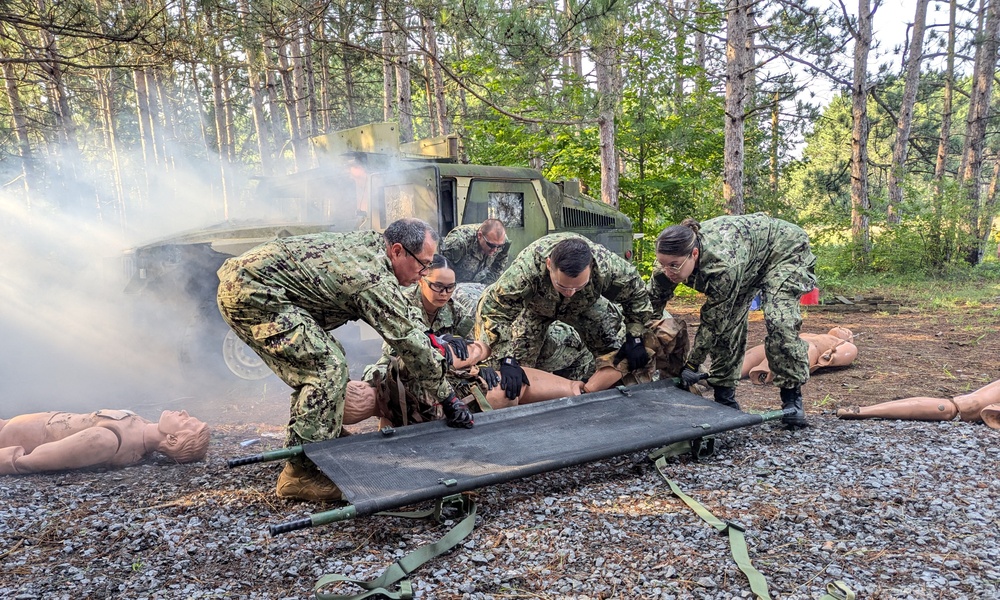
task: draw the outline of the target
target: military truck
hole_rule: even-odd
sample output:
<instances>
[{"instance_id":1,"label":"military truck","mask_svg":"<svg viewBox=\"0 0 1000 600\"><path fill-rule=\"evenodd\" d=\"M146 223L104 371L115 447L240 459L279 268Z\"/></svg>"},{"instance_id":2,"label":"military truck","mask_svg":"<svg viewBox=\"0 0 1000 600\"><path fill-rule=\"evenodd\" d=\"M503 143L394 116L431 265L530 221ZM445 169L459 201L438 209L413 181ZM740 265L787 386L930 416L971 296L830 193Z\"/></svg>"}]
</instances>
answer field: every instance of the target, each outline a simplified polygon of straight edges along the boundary
<instances>
[{"instance_id":1,"label":"military truck","mask_svg":"<svg viewBox=\"0 0 1000 600\"><path fill-rule=\"evenodd\" d=\"M255 190L256 197L287 217L267 222L228 222L158 240L126 251L127 293L169 298L183 323L174 323L181 361L222 371L248 381L270 376L269 368L224 325L216 306L217 270L224 261L270 239L315 232L366 229L383 230L390 222L403 217L418 217L433 225L443 236L456 226L497 218L505 223L513 257L530 242L550 232L575 231L631 260L633 239L632 224L628 216L582 193L579 181L550 182L535 169L466 164L460 161L460 140L454 134L400 145L397 124L378 123L313 138L313 146L322 163L319 167L289 175L261 180ZM365 323L349 323L335 332L352 361L352 372L377 359L381 345L380 337Z\"/></svg>"}]
</instances>

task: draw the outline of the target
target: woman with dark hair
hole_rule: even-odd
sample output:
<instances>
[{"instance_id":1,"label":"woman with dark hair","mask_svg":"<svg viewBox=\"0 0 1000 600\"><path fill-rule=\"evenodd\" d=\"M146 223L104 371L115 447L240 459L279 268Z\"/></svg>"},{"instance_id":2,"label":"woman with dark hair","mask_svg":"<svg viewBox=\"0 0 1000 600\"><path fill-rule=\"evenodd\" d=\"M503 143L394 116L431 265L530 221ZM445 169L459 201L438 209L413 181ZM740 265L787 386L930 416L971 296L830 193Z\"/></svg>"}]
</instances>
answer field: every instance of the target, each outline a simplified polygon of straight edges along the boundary
<instances>
[{"instance_id":1,"label":"woman with dark hair","mask_svg":"<svg viewBox=\"0 0 1000 600\"><path fill-rule=\"evenodd\" d=\"M473 327L471 312L453 298L456 287L456 274L449 260L439 254L434 256L419 283L407 296L414 307L418 307L424 324L440 343L442 350L450 357L447 379L461 398L475 397L481 408L502 408L518 404L525 404L582 393L583 383L531 369L531 376L538 380L534 389L525 386L517 397L509 400L498 386L501 377L495 370L480 363L490 357L490 348L483 342L470 340ZM382 356L377 363L366 368L362 382L349 381L345 411L345 423L352 424L376 414L395 427L441 418L434 398L422 398L413 392L405 362L397 360L394 350L384 343Z\"/></svg>"},{"instance_id":2,"label":"woman with dark hair","mask_svg":"<svg viewBox=\"0 0 1000 600\"><path fill-rule=\"evenodd\" d=\"M810 250L808 234L796 225L759 213L747 215L717 217L700 223L692 218L665 229L658 237L656 247L657 262L649 286L651 301L655 307L661 307L672 298L677 285L683 283L707 296L701 311L701 321L681 379L690 385L706 377L698 370L709 355L712 359L707 379L714 388L715 401L736 408L735 387L739 379L746 343L748 314L752 300L760 292L766 327L765 354L774 376L774 383L780 390L782 409L794 409L794 414L784 416L783 421L789 428L807 427L800 388L809 378L808 344L799 336L801 326L800 297L815 287L815 257Z\"/></svg>"}]
</instances>

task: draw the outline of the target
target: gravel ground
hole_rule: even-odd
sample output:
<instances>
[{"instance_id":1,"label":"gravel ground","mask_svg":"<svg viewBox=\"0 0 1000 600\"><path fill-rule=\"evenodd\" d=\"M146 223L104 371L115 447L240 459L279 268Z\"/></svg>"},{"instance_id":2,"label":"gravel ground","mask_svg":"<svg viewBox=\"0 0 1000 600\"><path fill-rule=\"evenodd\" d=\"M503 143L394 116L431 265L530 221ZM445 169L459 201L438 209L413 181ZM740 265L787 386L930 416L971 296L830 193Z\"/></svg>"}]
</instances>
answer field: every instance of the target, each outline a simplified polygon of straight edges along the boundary
<instances>
[{"instance_id":1,"label":"gravel ground","mask_svg":"<svg viewBox=\"0 0 1000 600\"><path fill-rule=\"evenodd\" d=\"M669 477L718 516L745 525L751 560L768 581L773 599L818 598L828 582L842 578L862 598L1000 598L997 458L1000 432L979 424L956 422L840 421L831 415L835 408L915 395L955 395L1000 377L1000 341L995 330L1000 308L994 304L941 314L901 312L897 315L809 315L804 331L821 332L840 324L861 332L859 360L851 368L816 375L804 391L812 429L791 433L771 423L720 434L715 455L697 463L684 456L668 461ZM371 580L401 555L439 538L446 529L437 523L376 516L271 537L267 526L306 516L328 507L277 500L272 491L281 463L226 469L226 459L281 446L281 400L228 398L214 408L185 397L183 405L215 426L208 462L178 466L156 458L127 469L0 478L0 599L162 598L307 599L320 575L340 572ZM417 598L672 598L719 599L752 597L747 582L731 559L726 540L675 497L650 464L625 456L479 490L477 527L462 545L411 574ZM748 411L775 408L776 390L743 382L737 396ZM751 341L763 338L760 318L751 321ZM139 412L156 418L152 405Z\"/></svg>"},{"instance_id":2,"label":"gravel ground","mask_svg":"<svg viewBox=\"0 0 1000 600\"><path fill-rule=\"evenodd\" d=\"M792 433L770 424L729 432L718 437L716 455L696 463L685 456L669 460L669 476L718 516L745 525L751 559L767 579L774 598L816 598L831 579L844 579L861 598L1000 598L997 496L995 449L1000 432L969 423L851 422L817 414L812 430ZM275 433L264 428L234 427L216 431L208 463L184 466L153 462L124 470L10 478L0 481L0 598L306 598L321 574L341 572L371 580L397 557L440 536L445 529L436 523L373 517L271 537L266 526L323 510L323 506L279 501L271 494L278 463L226 469L225 459L249 453L239 442L252 437L264 440L254 448L280 446ZM636 464L632 455L480 490L477 526L463 546L416 571L411 577L418 598L750 598L749 586L730 558L726 540L674 497L650 464Z\"/></svg>"}]
</instances>

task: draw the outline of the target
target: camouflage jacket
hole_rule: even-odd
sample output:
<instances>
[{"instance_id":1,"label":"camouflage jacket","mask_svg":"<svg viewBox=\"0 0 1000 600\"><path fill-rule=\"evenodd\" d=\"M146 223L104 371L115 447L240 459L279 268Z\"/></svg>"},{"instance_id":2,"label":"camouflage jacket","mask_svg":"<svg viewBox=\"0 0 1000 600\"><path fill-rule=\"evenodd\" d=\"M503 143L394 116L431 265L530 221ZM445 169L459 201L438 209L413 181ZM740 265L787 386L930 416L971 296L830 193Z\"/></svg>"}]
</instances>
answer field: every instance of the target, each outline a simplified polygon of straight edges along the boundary
<instances>
[{"instance_id":1,"label":"camouflage jacket","mask_svg":"<svg viewBox=\"0 0 1000 600\"><path fill-rule=\"evenodd\" d=\"M801 280L790 282L801 287L801 294L810 291L815 285L815 278L808 266L814 265L815 257L810 253L807 233L794 224L759 213L749 215L723 216L701 222L699 236L700 251L696 267L684 285L706 294L706 299L701 310L701 321L688 362L700 365L711 351L729 351L723 348L714 348L716 335L731 330L744 315L754 294L765 286L777 265L787 263L791 257L803 267L794 273L781 269L781 277ZM677 285L667 278L657 261L649 282L649 296L654 306L660 309L672 298ZM726 339L725 335L718 335L719 339Z\"/></svg>"},{"instance_id":2,"label":"camouflage jacket","mask_svg":"<svg viewBox=\"0 0 1000 600\"><path fill-rule=\"evenodd\" d=\"M420 388L440 399L446 398L452 391L444 377L447 367L443 356L431 346L419 312L394 275L383 235L375 230L342 233L320 233L279 239L266 243L227 261L220 270L220 303L234 302L276 312L290 305L307 311L328 331L349 321L361 319L371 325L418 376Z\"/></svg>"},{"instance_id":3,"label":"camouflage jacket","mask_svg":"<svg viewBox=\"0 0 1000 600\"><path fill-rule=\"evenodd\" d=\"M436 334L450 334L467 339L471 337L474 321L472 315L460 304L455 302L454 298L450 299L447 304L441 307L432 320L423 307L420 285L415 285L405 289L407 298L420 312L425 329ZM378 370L384 372L389 362L389 357L398 355L395 349L386 343L382 345L382 355L377 363L366 367L363 379L370 382L372 378L372 370Z\"/></svg>"},{"instance_id":4,"label":"camouflage jacket","mask_svg":"<svg viewBox=\"0 0 1000 600\"><path fill-rule=\"evenodd\" d=\"M494 284L485 289L477 315L487 339L480 339L491 346L493 360L499 360L508 356L521 356L523 348L532 340L511 339L511 325L522 311L530 311L550 320L569 320L593 306L600 296L621 306L627 332L632 335L642 335L644 326L653 313L645 284L634 266L602 245L590 241L575 233L558 233L545 236L528 245ZM593 255L589 285L568 299L553 287L545 261L554 246L562 241L573 237L584 239L590 245Z\"/></svg>"},{"instance_id":5,"label":"camouflage jacket","mask_svg":"<svg viewBox=\"0 0 1000 600\"><path fill-rule=\"evenodd\" d=\"M488 256L483 253L476 235L479 229L480 224L470 224L457 227L447 234L442 242L441 253L452 263L452 267L456 274L456 281L490 284L496 281L504 270L507 263L510 244L509 240L492 255Z\"/></svg>"}]
</instances>

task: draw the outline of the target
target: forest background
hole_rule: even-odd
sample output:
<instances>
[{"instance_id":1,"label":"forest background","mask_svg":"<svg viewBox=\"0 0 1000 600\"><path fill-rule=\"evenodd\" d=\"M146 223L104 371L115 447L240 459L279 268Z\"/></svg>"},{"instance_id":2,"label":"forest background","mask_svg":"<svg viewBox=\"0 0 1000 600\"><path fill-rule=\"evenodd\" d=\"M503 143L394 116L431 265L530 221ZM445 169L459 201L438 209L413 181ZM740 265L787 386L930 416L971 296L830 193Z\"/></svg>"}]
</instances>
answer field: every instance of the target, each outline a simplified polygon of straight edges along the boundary
<instances>
[{"instance_id":1,"label":"forest background","mask_svg":"<svg viewBox=\"0 0 1000 600\"><path fill-rule=\"evenodd\" d=\"M995 83L1000 33L1000 0L915 1L913 16L897 15L899 46L879 49L872 27L879 1L859 0L856 5L778 0L415 1L173 0L17 0L0 3L0 60L4 85L0 110L0 229L25 241L24 224L56 220L118 249L141 238L251 214L250 191L260 179L307 169L321 161L308 141L314 135L383 120L398 122L403 140L454 133L461 135L469 162L540 168L550 179L577 178L596 196L628 213L640 234L636 260L646 270L652 261L651 242L662 228L684 218L763 211L805 226L820 257L820 281L883 273L997 280L995 225L1000 154Z\"/></svg>"}]
</instances>

